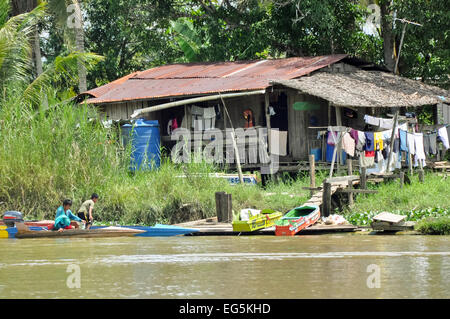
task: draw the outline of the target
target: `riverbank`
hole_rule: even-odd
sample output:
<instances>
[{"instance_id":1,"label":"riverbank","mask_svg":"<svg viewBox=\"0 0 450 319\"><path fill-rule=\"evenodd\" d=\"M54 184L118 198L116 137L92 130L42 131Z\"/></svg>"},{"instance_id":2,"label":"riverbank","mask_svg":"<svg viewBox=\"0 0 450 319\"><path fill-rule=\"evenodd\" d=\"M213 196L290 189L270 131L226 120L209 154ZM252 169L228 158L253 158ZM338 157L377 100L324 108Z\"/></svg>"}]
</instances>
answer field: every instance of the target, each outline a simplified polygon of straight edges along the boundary
<instances>
[{"instance_id":1,"label":"riverbank","mask_svg":"<svg viewBox=\"0 0 450 319\"><path fill-rule=\"evenodd\" d=\"M100 222L111 223L152 225L156 223L172 224L215 216L215 192L222 191L232 194L234 211L238 211L243 208L272 209L285 212L306 202L310 197L309 190L302 189L309 186L309 176L284 176L279 183L270 183L264 188L260 185L230 185L226 179L210 177L210 173L221 172L214 165L203 162L179 165L163 159L161 167L155 171L130 173L128 169L130 149L124 149L115 130L105 128L98 122L87 120L96 117L95 110L87 106L75 107L69 103L62 103L48 110L36 110L17 107L16 99L12 98L1 104L0 112L1 133L0 138L0 207L1 211L16 210L23 212L26 219L53 219L56 209L65 198L71 198L74 204L72 208L76 210L93 192L100 194L100 200L96 206L95 219ZM366 225L370 217L381 211L387 211L420 217L447 215L450 204L450 183L443 177L427 172L424 183L419 182L417 176L412 177L412 184L400 189L398 181L368 187L379 190L377 194L357 195L352 208L337 212L345 215L350 222L356 225ZM318 172L316 176L316 184L320 185L327 174Z\"/></svg>"}]
</instances>

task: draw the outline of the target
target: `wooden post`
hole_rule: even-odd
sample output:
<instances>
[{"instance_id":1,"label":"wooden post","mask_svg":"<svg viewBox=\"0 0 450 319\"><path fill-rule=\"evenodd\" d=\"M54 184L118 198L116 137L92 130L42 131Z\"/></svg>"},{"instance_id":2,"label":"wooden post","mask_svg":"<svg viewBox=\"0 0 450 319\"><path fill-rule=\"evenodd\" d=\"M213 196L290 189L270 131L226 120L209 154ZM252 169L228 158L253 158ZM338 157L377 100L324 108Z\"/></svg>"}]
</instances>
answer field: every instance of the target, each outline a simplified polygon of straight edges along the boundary
<instances>
[{"instance_id":1,"label":"wooden post","mask_svg":"<svg viewBox=\"0 0 450 319\"><path fill-rule=\"evenodd\" d=\"M412 177L413 173L412 158L412 156L410 152L408 152L408 163L409 173Z\"/></svg>"},{"instance_id":2,"label":"wooden post","mask_svg":"<svg viewBox=\"0 0 450 319\"><path fill-rule=\"evenodd\" d=\"M267 131L268 137L267 135L268 146L267 153L270 160L269 166L270 170L270 176L272 181L276 181L276 178L272 172L271 154L270 151L272 141L271 132L270 114L269 109L270 103L270 99L269 92L265 91L265 106L264 110L265 110L266 121Z\"/></svg>"},{"instance_id":3,"label":"wooden post","mask_svg":"<svg viewBox=\"0 0 450 319\"><path fill-rule=\"evenodd\" d=\"M340 138L337 145L335 145L335 148L337 148L337 162L336 160L337 166L337 170L339 173L340 165L341 163L342 165L342 137L343 133L341 133L341 140ZM337 106L335 106L336 116L336 125L342 127L342 119L341 108Z\"/></svg>"},{"instance_id":4,"label":"wooden post","mask_svg":"<svg viewBox=\"0 0 450 319\"><path fill-rule=\"evenodd\" d=\"M331 183L326 182L325 181L323 185L322 204L322 213L325 218L331 214Z\"/></svg>"},{"instance_id":5,"label":"wooden post","mask_svg":"<svg viewBox=\"0 0 450 319\"><path fill-rule=\"evenodd\" d=\"M231 194L228 194L224 192L216 192L215 194L216 206L216 213L218 222L231 222L232 220L232 198Z\"/></svg>"},{"instance_id":6,"label":"wooden post","mask_svg":"<svg viewBox=\"0 0 450 319\"><path fill-rule=\"evenodd\" d=\"M405 174L402 170L400 173L400 188L403 188L404 184L404 180Z\"/></svg>"},{"instance_id":7,"label":"wooden post","mask_svg":"<svg viewBox=\"0 0 450 319\"><path fill-rule=\"evenodd\" d=\"M352 163L352 159L347 159L347 172L348 176L351 176L353 172Z\"/></svg>"},{"instance_id":8,"label":"wooden post","mask_svg":"<svg viewBox=\"0 0 450 319\"><path fill-rule=\"evenodd\" d=\"M315 188L316 187L315 178L315 156L312 154L309 155L310 171L310 186L311 188ZM314 193L314 192L312 189L310 192L310 196L312 197Z\"/></svg>"},{"instance_id":9,"label":"wooden post","mask_svg":"<svg viewBox=\"0 0 450 319\"><path fill-rule=\"evenodd\" d=\"M349 192L348 195L348 203L349 207L352 207L353 205L353 193ZM348 183L348 188L351 189L352 189L353 185L353 181L351 180L349 180Z\"/></svg>"},{"instance_id":10,"label":"wooden post","mask_svg":"<svg viewBox=\"0 0 450 319\"><path fill-rule=\"evenodd\" d=\"M362 167L361 169L360 182L360 188L363 189L367 189L367 180L366 171L366 167Z\"/></svg>"},{"instance_id":11,"label":"wooden post","mask_svg":"<svg viewBox=\"0 0 450 319\"><path fill-rule=\"evenodd\" d=\"M424 170L422 169L421 168L418 172L419 181L422 183L424 182Z\"/></svg>"}]
</instances>

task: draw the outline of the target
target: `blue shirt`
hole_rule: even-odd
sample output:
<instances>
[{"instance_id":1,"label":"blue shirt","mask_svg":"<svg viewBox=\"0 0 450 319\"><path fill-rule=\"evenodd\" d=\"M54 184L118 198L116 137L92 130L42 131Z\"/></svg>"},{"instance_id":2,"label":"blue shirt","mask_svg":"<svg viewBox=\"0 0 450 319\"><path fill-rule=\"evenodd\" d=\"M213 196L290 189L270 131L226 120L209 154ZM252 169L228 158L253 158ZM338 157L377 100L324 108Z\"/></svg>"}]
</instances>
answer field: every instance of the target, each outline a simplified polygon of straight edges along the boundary
<instances>
[{"instance_id":1,"label":"blue shirt","mask_svg":"<svg viewBox=\"0 0 450 319\"><path fill-rule=\"evenodd\" d=\"M73 214L69 209L65 213L63 206L61 206L57 209L56 214L54 226L54 229L57 230L60 228L63 228L70 225L70 220L73 220L81 222L82 220L78 217L74 215Z\"/></svg>"}]
</instances>

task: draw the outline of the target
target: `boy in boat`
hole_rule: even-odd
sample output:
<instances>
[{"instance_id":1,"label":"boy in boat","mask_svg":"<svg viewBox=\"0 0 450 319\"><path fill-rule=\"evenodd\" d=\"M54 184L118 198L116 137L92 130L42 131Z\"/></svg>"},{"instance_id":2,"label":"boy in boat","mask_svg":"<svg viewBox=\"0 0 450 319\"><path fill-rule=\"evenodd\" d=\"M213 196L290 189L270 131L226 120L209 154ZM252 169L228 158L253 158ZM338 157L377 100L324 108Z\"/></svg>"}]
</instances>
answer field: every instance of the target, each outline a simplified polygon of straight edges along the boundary
<instances>
[{"instance_id":1,"label":"boy in boat","mask_svg":"<svg viewBox=\"0 0 450 319\"><path fill-rule=\"evenodd\" d=\"M78 217L86 222L86 229L90 229L93 219L92 213L94 208L95 203L97 202L99 197L97 193L93 193L90 199L83 202L79 210L78 211Z\"/></svg>"},{"instance_id":2,"label":"boy in boat","mask_svg":"<svg viewBox=\"0 0 450 319\"><path fill-rule=\"evenodd\" d=\"M63 201L63 205L58 208L56 212L54 227L53 229L59 231L57 232L61 232L70 227L71 220L75 220L76 221L86 223L78 217L72 214L71 210L70 210L72 203L71 199L66 199Z\"/></svg>"}]
</instances>

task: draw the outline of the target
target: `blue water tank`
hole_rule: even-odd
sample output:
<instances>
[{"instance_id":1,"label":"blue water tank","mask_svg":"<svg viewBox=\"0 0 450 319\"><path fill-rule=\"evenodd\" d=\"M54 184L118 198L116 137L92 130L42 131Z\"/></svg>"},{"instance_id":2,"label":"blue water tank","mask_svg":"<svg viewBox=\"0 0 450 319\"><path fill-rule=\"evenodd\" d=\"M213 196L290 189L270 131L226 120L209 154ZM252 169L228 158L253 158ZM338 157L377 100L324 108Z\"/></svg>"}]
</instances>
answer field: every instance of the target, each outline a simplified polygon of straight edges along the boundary
<instances>
[{"instance_id":1,"label":"blue water tank","mask_svg":"<svg viewBox=\"0 0 450 319\"><path fill-rule=\"evenodd\" d=\"M314 155L315 161L321 161L322 159L322 155L321 148L311 148L310 150L310 154L313 155Z\"/></svg>"},{"instance_id":2,"label":"blue water tank","mask_svg":"<svg viewBox=\"0 0 450 319\"><path fill-rule=\"evenodd\" d=\"M159 124L157 120L151 120L137 119L132 125L126 124L122 126L122 133L124 144L127 145L131 140L132 144L132 148L130 168L132 171L158 168L160 165L160 135Z\"/></svg>"}]
</instances>

